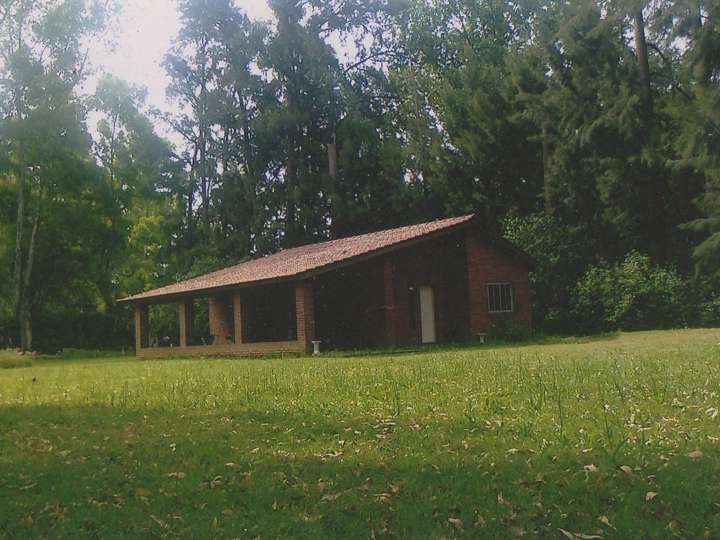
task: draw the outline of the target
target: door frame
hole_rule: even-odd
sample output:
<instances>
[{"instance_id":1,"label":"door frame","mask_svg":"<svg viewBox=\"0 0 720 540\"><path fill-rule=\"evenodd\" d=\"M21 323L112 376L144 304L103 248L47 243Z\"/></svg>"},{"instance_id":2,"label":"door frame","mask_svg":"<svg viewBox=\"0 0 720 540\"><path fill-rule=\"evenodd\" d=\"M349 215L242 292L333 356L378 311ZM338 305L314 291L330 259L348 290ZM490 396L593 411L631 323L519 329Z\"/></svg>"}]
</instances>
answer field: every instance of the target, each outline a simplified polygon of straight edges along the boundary
<instances>
[{"instance_id":1,"label":"door frame","mask_svg":"<svg viewBox=\"0 0 720 540\"><path fill-rule=\"evenodd\" d=\"M420 315L419 320L420 326L419 330L421 345L437 343L437 317L435 288L430 285L422 285L418 287L418 304Z\"/></svg>"}]
</instances>

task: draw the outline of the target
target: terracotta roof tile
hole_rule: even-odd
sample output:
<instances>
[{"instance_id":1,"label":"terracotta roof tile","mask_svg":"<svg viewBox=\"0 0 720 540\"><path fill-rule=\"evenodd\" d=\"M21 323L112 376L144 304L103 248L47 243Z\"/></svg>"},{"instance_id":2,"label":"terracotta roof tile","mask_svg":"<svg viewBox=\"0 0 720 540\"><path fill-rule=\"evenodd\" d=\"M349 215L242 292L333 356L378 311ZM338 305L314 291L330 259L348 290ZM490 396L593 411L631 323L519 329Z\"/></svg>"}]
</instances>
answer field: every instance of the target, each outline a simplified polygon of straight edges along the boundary
<instances>
[{"instance_id":1,"label":"terracotta roof tile","mask_svg":"<svg viewBox=\"0 0 720 540\"><path fill-rule=\"evenodd\" d=\"M307 245L280 251L274 254L245 262L213 272L126 298L121 301L134 301L215 289L301 276L305 273L327 269L339 263L389 248L398 247L406 242L439 232L448 230L470 221L473 215L457 217L441 220Z\"/></svg>"}]
</instances>

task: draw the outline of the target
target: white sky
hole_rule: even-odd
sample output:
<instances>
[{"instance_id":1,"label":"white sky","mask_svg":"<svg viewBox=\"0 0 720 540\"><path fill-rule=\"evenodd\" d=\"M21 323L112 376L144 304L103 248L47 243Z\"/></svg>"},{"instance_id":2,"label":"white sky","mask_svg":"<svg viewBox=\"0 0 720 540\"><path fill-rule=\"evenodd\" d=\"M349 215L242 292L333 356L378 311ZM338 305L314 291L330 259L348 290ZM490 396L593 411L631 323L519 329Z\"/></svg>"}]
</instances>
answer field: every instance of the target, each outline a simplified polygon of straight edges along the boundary
<instances>
[{"instance_id":1,"label":"white sky","mask_svg":"<svg viewBox=\"0 0 720 540\"><path fill-rule=\"evenodd\" d=\"M168 110L165 94L168 80L161 64L179 30L180 23L175 0L121 0L122 12L117 19L117 24L108 30L108 38L114 41L113 46L99 42L91 48L91 62L97 71L112 74L130 83L146 87L148 91L148 104L163 110ZM265 0L236 0L239 6L252 18L270 20L271 13ZM91 80L86 91L91 92L96 81Z\"/></svg>"}]
</instances>

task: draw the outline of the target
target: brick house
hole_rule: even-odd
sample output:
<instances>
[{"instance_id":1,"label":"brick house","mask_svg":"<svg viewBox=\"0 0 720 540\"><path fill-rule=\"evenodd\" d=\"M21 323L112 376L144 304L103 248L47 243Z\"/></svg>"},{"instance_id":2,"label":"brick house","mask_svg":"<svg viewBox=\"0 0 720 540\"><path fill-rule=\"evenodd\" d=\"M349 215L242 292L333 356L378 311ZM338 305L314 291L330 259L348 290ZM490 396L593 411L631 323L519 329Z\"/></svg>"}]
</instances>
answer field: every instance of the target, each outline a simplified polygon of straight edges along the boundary
<instances>
[{"instance_id":1,"label":"brick house","mask_svg":"<svg viewBox=\"0 0 720 540\"><path fill-rule=\"evenodd\" d=\"M533 263L528 256L504 240L486 237L472 215L468 215L298 247L126 298L135 308L136 355L146 357L178 355L253 355L309 352L312 340L321 340L323 349L382 348L469 340L494 331L501 323L532 325L528 273ZM149 347L149 313L152 305L177 303L179 307L179 339L176 347ZM196 340L194 309L198 298L206 298L210 337L202 345Z\"/></svg>"}]
</instances>

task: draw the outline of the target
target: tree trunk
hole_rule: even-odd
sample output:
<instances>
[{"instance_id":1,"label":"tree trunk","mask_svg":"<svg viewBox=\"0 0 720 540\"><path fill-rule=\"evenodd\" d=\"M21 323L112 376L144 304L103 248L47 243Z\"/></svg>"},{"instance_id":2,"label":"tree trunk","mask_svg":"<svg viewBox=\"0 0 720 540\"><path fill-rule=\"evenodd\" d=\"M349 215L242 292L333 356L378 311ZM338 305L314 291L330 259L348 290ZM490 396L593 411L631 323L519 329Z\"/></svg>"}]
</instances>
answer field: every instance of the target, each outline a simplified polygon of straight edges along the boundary
<instances>
[{"instance_id":1,"label":"tree trunk","mask_svg":"<svg viewBox=\"0 0 720 540\"><path fill-rule=\"evenodd\" d=\"M297 186L296 161L294 153L294 148L290 148L290 154L287 159L286 172L287 191L286 202L287 206L286 217L286 247L292 247L299 239L299 232L296 201L297 197Z\"/></svg>"},{"instance_id":2,"label":"tree trunk","mask_svg":"<svg viewBox=\"0 0 720 540\"><path fill-rule=\"evenodd\" d=\"M545 214L550 217L554 212L554 200L552 190L550 171L552 159L551 152L551 146L549 138L548 122L544 122L542 126L542 147L543 169L543 189Z\"/></svg>"},{"instance_id":3,"label":"tree trunk","mask_svg":"<svg viewBox=\"0 0 720 540\"><path fill-rule=\"evenodd\" d=\"M34 261L36 241L39 226L40 216L40 202L38 202L38 207L35 214L27 252L24 275L22 282L22 297L20 311L18 319L21 335L21 350L24 352L32 350L33 341L32 328L32 311L30 290L31 284L31 278Z\"/></svg>"},{"instance_id":4,"label":"tree trunk","mask_svg":"<svg viewBox=\"0 0 720 540\"><path fill-rule=\"evenodd\" d=\"M17 205L16 228L15 262L14 275L14 283L15 295L14 302L15 314L19 319L22 302L23 284L23 263L22 256L23 252L22 248L24 227L25 199L25 189L24 172L22 169L17 175Z\"/></svg>"},{"instance_id":5,"label":"tree trunk","mask_svg":"<svg viewBox=\"0 0 720 540\"><path fill-rule=\"evenodd\" d=\"M653 110L653 101L651 87L651 83L647 44L645 33L645 25L643 17L642 7L640 7L633 12L635 44L640 77L640 89L643 105L648 116L652 114Z\"/></svg>"},{"instance_id":6,"label":"tree trunk","mask_svg":"<svg viewBox=\"0 0 720 540\"><path fill-rule=\"evenodd\" d=\"M331 193L337 193L339 186L337 186L338 172L338 161L337 152L336 133L333 132L329 143L327 143L328 172L332 185L329 189ZM342 234L343 226L338 217L338 211L337 204L339 197L335 197L333 201L331 198L330 217L331 221L330 230L332 237L337 238Z\"/></svg>"},{"instance_id":7,"label":"tree trunk","mask_svg":"<svg viewBox=\"0 0 720 540\"><path fill-rule=\"evenodd\" d=\"M327 144L328 162L328 171L329 175L332 180L337 180L338 174L337 152L336 137L334 133L332 136L332 142Z\"/></svg>"}]
</instances>

